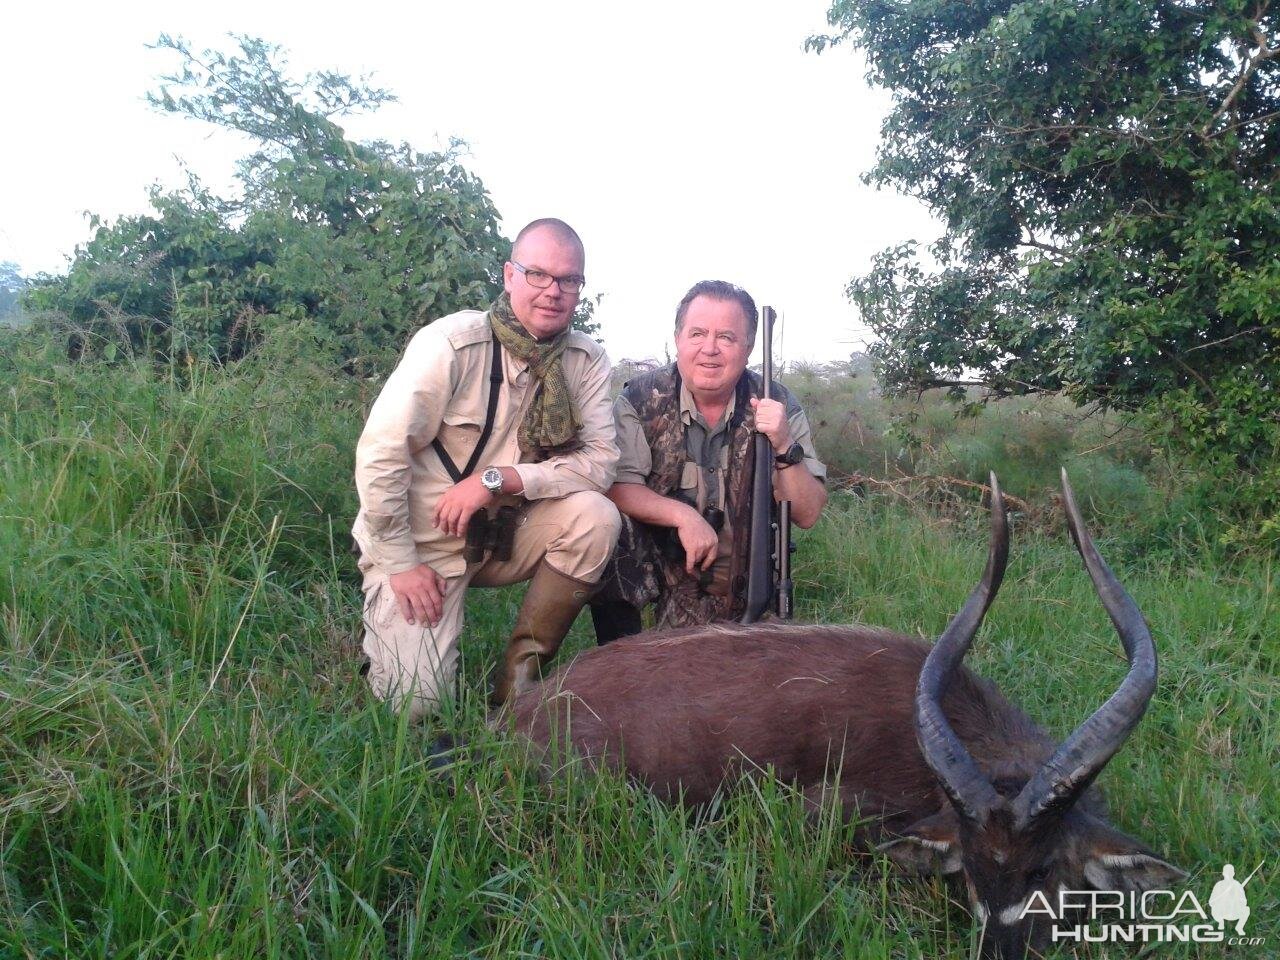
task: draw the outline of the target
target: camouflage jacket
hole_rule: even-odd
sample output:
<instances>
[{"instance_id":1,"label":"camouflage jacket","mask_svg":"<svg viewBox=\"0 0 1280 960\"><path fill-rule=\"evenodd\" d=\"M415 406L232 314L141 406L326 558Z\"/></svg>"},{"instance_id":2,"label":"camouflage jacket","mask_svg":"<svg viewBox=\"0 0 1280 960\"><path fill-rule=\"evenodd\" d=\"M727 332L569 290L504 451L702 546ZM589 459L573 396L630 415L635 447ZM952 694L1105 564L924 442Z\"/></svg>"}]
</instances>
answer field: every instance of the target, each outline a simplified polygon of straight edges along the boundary
<instances>
[{"instance_id":1,"label":"camouflage jacket","mask_svg":"<svg viewBox=\"0 0 1280 960\"><path fill-rule=\"evenodd\" d=\"M658 627L674 627L740 618L745 604L744 589L749 550L748 535L754 467L751 444L756 431L749 398L761 396L762 377L747 369L735 388L734 410L728 426L728 463L724 478L726 522L735 535L731 544L727 594L708 594L704 580L687 575L675 531L623 517L623 527L616 554L602 578L602 599L623 599L639 608L656 600L655 622ZM686 433L680 410L681 378L674 364L632 379L621 392L640 418L653 463L644 484L659 495L670 496L677 492L682 470L687 460ZM791 402L786 389L774 382L771 396L787 404Z\"/></svg>"}]
</instances>

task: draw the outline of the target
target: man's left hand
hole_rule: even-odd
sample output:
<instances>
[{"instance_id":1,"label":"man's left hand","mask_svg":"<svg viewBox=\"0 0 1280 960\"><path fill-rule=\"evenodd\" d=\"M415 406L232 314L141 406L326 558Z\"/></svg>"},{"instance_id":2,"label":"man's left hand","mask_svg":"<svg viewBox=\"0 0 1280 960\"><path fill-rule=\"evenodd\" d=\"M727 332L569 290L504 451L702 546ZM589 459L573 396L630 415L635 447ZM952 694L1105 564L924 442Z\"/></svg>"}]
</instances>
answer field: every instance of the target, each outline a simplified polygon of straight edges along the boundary
<instances>
[{"instance_id":1,"label":"man's left hand","mask_svg":"<svg viewBox=\"0 0 1280 960\"><path fill-rule=\"evenodd\" d=\"M751 398L750 402L755 414L755 429L767 436L774 451L780 455L786 452L792 443L792 439L784 404L777 400L767 399Z\"/></svg>"},{"instance_id":2,"label":"man's left hand","mask_svg":"<svg viewBox=\"0 0 1280 960\"><path fill-rule=\"evenodd\" d=\"M479 476L473 474L457 483L443 494L437 503L433 517L433 526L442 530L448 535L460 538L464 537L470 519L479 510L487 507L495 500L494 495L481 484Z\"/></svg>"}]
</instances>

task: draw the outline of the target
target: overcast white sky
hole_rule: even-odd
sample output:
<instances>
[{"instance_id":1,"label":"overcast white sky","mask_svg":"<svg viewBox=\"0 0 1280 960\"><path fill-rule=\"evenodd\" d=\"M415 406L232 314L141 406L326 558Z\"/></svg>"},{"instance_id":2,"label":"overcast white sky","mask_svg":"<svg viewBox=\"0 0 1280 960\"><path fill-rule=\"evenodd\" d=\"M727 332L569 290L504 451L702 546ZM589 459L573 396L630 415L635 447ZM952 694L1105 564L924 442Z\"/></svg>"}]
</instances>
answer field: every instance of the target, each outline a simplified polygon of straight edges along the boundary
<instances>
[{"instance_id":1,"label":"overcast white sky","mask_svg":"<svg viewBox=\"0 0 1280 960\"><path fill-rule=\"evenodd\" d=\"M469 167L483 179L510 235L534 216L560 216L578 228L587 245L589 292L606 294L598 315L612 357L663 356L676 303L693 281L731 279L785 314L777 345L781 359L842 360L867 337L843 290L850 277L866 268L873 252L912 237L929 242L938 232L919 203L864 187L857 177L870 166L887 97L866 87L862 59L848 48L805 54L803 40L825 29L826 0L659 0L646 4L522 0L356 4L228 2L183 6L172 2L50 3L10 8L0 49L0 89L5 89L5 144L0 150L0 260L15 260L25 272L62 271L76 244L88 238L86 210L112 217L145 209L148 185L183 183L180 158L211 186L229 193L233 160L247 151L233 134L149 110L142 96L174 62L171 54L144 48L162 31L182 35L198 48L229 45L227 31L253 34L287 47L295 73L327 67L362 75L398 94L400 103L344 124L359 139L379 137L428 149L460 136L470 144Z\"/></svg>"}]
</instances>

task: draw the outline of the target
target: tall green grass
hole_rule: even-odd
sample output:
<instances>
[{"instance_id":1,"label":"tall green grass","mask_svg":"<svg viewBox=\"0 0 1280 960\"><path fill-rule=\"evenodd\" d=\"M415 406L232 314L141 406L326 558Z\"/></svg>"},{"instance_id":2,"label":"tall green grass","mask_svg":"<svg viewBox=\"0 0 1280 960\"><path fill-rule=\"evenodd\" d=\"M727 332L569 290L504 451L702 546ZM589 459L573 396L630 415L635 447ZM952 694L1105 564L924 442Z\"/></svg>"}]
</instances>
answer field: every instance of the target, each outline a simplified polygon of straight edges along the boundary
<instances>
[{"instance_id":1,"label":"tall green grass","mask_svg":"<svg viewBox=\"0 0 1280 960\"><path fill-rule=\"evenodd\" d=\"M1142 514L1157 495L1152 488L1154 453L1137 429L1115 415L1081 411L1061 397L1023 397L961 407L947 400L944 391L930 391L918 397L883 397L867 367L854 364L802 365L790 366L783 379L804 405L813 426L819 453L837 476L862 475L882 480L925 475L946 477L978 484L986 482L989 471L998 467L1003 487L1030 501L1046 501L1058 490L1060 466L1070 467L1077 488L1090 512L1100 517Z\"/></svg>"},{"instance_id":2,"label":"tall green grass","mask_svg":"<svg viewBox=\"0 0 1280 960\"><path fill-rule=\"evenodd\" d=\"M359 594L346 531L355 507L350 462L369 392L333 376L305 349L281 348L231 370L69 367L25 344L0 354L0 957L141 957L968 957L974 926L944 884L898 879L831 820L812 827L789 789L765 782L697 813L669 809L617 779L572 770L548 785L531 773L514 747L483 728L482 679L506 636L521 590L478 592L469 599L461 696L440 720L413 726L370 699L358 675ZM1187 555L1175 566L1134 548L1124 524L1108 525L1101 545L1150 619L1162 654L1161 689L1143 724L1103 777L1118 823L1189 869L1202 899L1226 859L1247 870L1276 853L1280 807L1275 798L1280 616L1270 561L1247 557L1224 569L1210 555ZM937 518L884 499L838 495L818 528L799 539L797 600L801 619L883 623L920 636L936 635L982 570L986 534L982 517ZM1109 694L1124 671L1118 643L1066 539L1016 529L1010 571L972 660L1057 735L1066 733ZM1254 930L1280 949L1280 904L1269 863L1249 887ZM428 768L426 744L444 728L469 736L472 747L445 771ZM570 652L590 642L584 617L569 640Z\"/></svg>"}]
</instances>

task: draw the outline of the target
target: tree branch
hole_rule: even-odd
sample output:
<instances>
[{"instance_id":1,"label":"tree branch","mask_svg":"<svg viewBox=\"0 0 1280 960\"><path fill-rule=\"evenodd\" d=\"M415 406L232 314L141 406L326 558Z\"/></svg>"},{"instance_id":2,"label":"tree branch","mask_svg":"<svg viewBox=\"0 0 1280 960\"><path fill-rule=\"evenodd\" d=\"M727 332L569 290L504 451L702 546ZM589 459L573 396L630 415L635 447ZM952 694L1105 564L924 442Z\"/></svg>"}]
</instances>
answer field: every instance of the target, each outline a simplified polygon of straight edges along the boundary
<instances>
[{"instance_id":1,"label":"tree branch","mask_svg":"<svg viewBox=\"0 0 1280 960\"><path fill-rule=\"evenodd\" d=\"M1280 47L1269 47L1266 38L1259 25L1259 21L1268 8L1270 0L1264 0L1259 5L1250 24L1250 31L1259 51L1246 61L1239 77L1226 98L1200 130L1199 134L1202 139L1208 139L1210 130L1216 122L1230 107L1260 64L1280 54Z\"/></svg>"},{"instance_id":2,"label":"tree branch","mask_svg":"<svg viewBox=\"0 0 1280 960\"><path fill-rule=\"evenodd\" d=\"M903 391L912 390L918 395L932 389L960 387L970 387L983 389L998 397L1015 395L1011 385L1019 386L1025 394L1040 394L1055 393L1055 389L1040 386L1008 377L999 377L997 382L990 380L970 380L933 378L914 382L904 387Z\"/></svg>"},{"instance_id":3,"label":"tree branch","mask_svg":"<svg viewBox=\"0 0 1280 960\"><path fill-rule=\"evenodd\" d=\"M1053 134L1055 140L1064 139L1069 140L1073 133L1090 133L1121 140L1129 140L1152 146L1168 141L1171 137L1152 137L1135 130L1126 130L1087 124L1066 123L1052 124L1026 124L1019 126L996 122L992 117L992 126L1001 132L1019 136L1034 133Z\"/></svg>"},{"instance_id":4,"label":"tree branch","mask_svg":"<svg viewBox=\"0 0 1280 960\"><path fill-rule=\"evenodd\" d=\"M1221 132L1225 133L1243 127L1272 120L1280 117L1280 111L1274 111L1258 116L1238 121L1224 128Z\"/></svg>"},{"instance_id":5,"label":"tree branch","mask_svg":"<svg viewBox=\"0 0 1280 960\"><path fill-rule=\"evenodd\" d=\"M1068 251L1056 246L1036 240L1032 235L1028 234L1027 238L1018 240L1020 245L1031 247L1050 253L1056 256L1064 257L1068 256Z\"/></svg>"},{"instance_id":6,"label":"tree branch","mask_svg":"<svg viewBox=\"0 0 1280 960\"><path fill-rule=\"evenodd\" d=\"M1260 331L1265 328L1261 325L1257 325L1220 339L1188 348L1184 353L1188 353L1213 347L1243 336Z\"/></svg>"}]
</instances>

